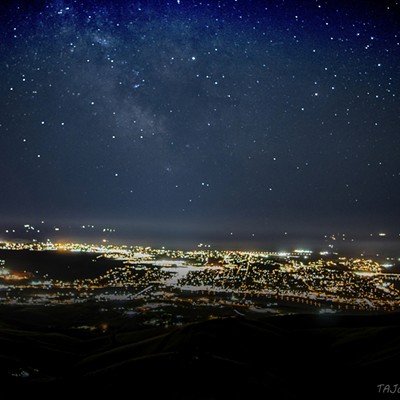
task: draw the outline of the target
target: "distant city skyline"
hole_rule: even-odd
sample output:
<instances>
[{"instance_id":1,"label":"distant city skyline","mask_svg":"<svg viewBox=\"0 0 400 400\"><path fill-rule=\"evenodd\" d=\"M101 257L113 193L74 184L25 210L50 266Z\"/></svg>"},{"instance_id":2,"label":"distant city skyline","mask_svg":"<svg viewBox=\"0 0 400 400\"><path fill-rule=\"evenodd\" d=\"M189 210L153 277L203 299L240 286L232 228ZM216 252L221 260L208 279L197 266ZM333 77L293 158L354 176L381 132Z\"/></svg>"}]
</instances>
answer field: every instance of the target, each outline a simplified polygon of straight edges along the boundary
<instances>
[{"instance_id":1,"label":"distant city skyline","mask_svg":"<svg viewBox=\"0 0 400 400\"><path fill-rule=\"evenodd\" d=\"M139 226L134 229L134 225L130 222L123 226L100 223L96 224L75 224L70 221L66 223L43 220L33 224L7 224L0 226L0 243L7 243L20 242L33 244L42 242L55 243L74 243L111 246L115 245L138 246L160 248L178 249L187 251L201 249L209 249L225 251L234 251L291 252L297 249L301 249L306 251L336 253L356 257L369 257L376 260L395 262L400 261L400 256L398 244L399 234L380 232L374 232L367 234L337 232L323 235L307 231L268 235L244 234L229 235L229 239L223 239L220 231L203 231L197 230L189 235L186 230L178 230L173 226L169 232L165 227L159 231L155 225L151 231Z\"/></svg>"}]
</instances>

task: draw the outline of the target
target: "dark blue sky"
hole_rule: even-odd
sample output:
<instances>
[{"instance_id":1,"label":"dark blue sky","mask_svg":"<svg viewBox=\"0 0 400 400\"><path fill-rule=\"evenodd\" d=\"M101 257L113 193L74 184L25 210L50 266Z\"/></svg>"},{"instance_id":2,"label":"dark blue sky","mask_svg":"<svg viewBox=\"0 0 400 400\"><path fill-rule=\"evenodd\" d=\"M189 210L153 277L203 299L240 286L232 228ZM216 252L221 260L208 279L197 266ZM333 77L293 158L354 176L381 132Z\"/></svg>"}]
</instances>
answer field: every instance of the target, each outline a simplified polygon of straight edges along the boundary
<instances>
[{"instance_id":1,"label":"dark blue sky","mask_svg":"<svg viewBox=\"0 0 400 400\"><path fill-rule=\"evenodd\" d=\"M122 235L159 240L208 240L214 243L261 244L271 239L286 240L288 236L302 240L339 231L362 236L383 231L398 239L400 192L399 132L399 4L394 1L170 1L54 1L1 3L0 153L2 178L0 216L6 225L28 220L81 225L93 223L115 227Z\"/></svg>"}]
</instances>

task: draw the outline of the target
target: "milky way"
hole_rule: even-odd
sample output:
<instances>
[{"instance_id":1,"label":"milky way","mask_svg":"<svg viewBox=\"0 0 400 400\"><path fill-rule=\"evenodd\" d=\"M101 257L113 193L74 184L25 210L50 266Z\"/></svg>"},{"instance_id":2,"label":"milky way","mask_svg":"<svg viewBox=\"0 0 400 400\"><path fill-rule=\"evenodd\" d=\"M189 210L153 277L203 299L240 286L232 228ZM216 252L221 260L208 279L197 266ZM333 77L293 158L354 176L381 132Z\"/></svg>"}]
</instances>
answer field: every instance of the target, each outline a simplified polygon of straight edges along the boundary
<instances>
[{"instance_id":1,"label":"milky way","mask_svg":"<svg viewBox=\"0 0 400 400\"><path fill-rule=\"evenodd\" d=\"M320 236L339 231L361 236L384 231L398 239L400 192L399 127L399 2L283 1L102 1L8 2L1 5L0 159L1 173L0 217L8 223L29 220L63 221L77 224L104 221L136 237L179 238L227 243L266 244L270 238Z\"/></svg>"}]
</instances>

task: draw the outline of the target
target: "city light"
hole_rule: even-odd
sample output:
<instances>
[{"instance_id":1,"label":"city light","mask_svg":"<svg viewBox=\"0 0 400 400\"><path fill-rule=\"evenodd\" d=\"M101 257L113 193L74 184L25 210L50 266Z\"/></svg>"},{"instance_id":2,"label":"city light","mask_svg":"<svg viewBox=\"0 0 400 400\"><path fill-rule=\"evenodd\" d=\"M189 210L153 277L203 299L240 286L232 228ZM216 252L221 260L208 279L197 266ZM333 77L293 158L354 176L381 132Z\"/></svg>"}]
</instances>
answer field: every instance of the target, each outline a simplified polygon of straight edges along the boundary
<instances>
[{"instance_id":1,"label":"city light","mask_svg":"<svg viewBox=\"0 0 400 400\"><path fill-rule=\"evenodd\" d=\"M400 308L400 295L399 290L400 274L385 272L393 265L387 262L381 264L370 259L345 257L324 252L314 255L310 250L297 249L292 252L263 252L221 251L203 247L192 251L172 250L164 247L160 249L138 246L120 246L109 244L52 243L48 242L16 243L8 242L0 245L0 250L40 252L49 252L63 254L87 254L94 264L91 268L96 268L96 262L103 262L110 267L103 273L99 272L90 278L56 279L49 274L40 273L40 267L22 272L10 269L5 260L0 260L0 283L2 287L0 294L3 303L66 304L94 301L100 303L128 301L140 301L141 312L154 312L154 304L163 304L160 311L168 305L172 307L184 304L203 306L211 301L214 307L239 307L259 312L276 312L279 308L276 303L292 303L316 309L323 313L334 311L361 310L394 310ZM207 302L200 300L199 293L203 295Z\"/></svg>"}]
</instances>

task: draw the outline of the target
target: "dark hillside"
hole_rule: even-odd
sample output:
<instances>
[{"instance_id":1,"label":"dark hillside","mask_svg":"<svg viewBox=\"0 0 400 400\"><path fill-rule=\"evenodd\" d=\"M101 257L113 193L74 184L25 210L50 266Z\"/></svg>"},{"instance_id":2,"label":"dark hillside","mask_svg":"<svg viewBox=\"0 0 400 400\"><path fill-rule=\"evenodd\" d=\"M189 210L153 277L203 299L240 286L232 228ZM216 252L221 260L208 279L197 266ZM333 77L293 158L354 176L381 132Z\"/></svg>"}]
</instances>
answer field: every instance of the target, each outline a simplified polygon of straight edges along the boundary
<instances>
[{"instance_id":1,"label":"dark hillside","mask_svg":"<svg viewBox=\"0 0 400 400\"><path fill-rule=\"evenodd\" d=\"M60 392L74 396L86 393L97 398L107 398L126 394L133 398L140 397L170 399L234 399L238 398L287 399L319 398L328 396L370 398L379 397L377 385L382 383L395 384L399 378L395 366L400 360L400 326L397 314L363 316L333 316L297 315L250 320L239 317L209 320L167 329L162 328L134 331L123 329L107 333L50 332L45 329L35 332L8 326L0 329L0 376L4 386L16 393L39 393L43 395Z\"/></svg>"}]
</instances>

